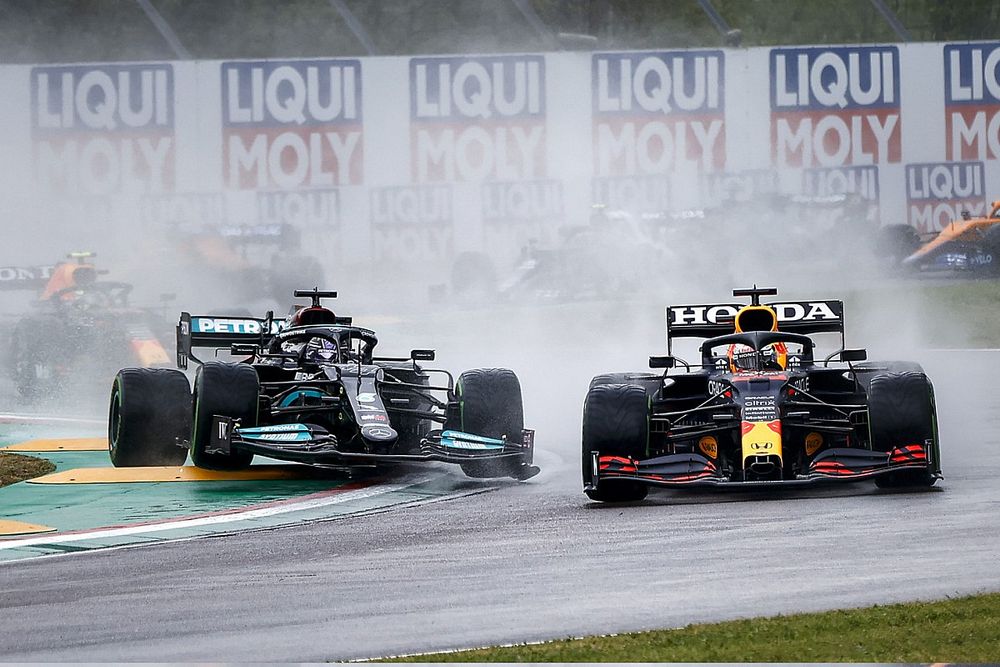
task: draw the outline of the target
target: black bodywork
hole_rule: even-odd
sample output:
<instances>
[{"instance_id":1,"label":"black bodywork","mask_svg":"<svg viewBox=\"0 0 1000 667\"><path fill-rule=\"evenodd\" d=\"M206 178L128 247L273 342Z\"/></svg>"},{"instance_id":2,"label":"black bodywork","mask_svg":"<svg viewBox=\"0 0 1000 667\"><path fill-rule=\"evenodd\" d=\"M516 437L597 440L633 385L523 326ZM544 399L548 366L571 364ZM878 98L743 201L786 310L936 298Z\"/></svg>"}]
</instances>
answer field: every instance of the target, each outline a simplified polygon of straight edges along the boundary
<instances>
[{"instance_id":1,"label":"black bodywork","mask_svg":"<svg viewBox=\"0 0 1000 667\"><path fill-rule=\"evenodd\" d=\"M671 355L650 358L651 367L677 367L660 375L644 373L615 377L616 381L644 386L649 400L647 443L631 453L588 448L585 411L584 486L591 495L608 480L626 480L652 486L731 486L802 485L825 481L855 480L896 475L901 471L918 471L927 486L940 477L940 456L932 386L920 372L920 381L926 381L932 423L922 438L880 443L871 423L871 378L898 370L900 362L862 363L864 350L843 350L843 304L838 301L775 303L781 330L734 332L733 318L742 307L730 304L668 308L668 340L681 336L708 337L701 346L701 359L693 365ZM839 332L842 349L822 359L815 359L815 342L804 333ZM771 356L776 345L789 349L783 365L775 364ZM734 368L732 349L746 350L743 358L753 363Z\"/></svg>"},{"instance_id":2,"label":"black bodywork","mask_svg":"<svg viewBox=\"0 0 1000 667\"><path fill-rule=\"evenodd\" d=\"M224 455L240 451L309 464L328 465L360 465L387 462L435 461L486 466L498 474L478 474L473 476L508 476L524 480L538 473L533 460L533 431L524 428L516 439L500 439L459 430L461 399L456 394L455 379L449 371L422 366L418 361L433 361L432 350L415 350L406 358L374 356L378 340L374 331L353 325L350 318L337 317L337 323L285 328L270 315L261 319L182 315L178 327L178 366L186 369L196 347L227 348L255 370L259 384L257 423L248 426L223 415L213 417L209 455ZM316 352L327 355L323 359L311 355ZM311 347L318 340L323 349Z\"/></svg>"}]
</instances>

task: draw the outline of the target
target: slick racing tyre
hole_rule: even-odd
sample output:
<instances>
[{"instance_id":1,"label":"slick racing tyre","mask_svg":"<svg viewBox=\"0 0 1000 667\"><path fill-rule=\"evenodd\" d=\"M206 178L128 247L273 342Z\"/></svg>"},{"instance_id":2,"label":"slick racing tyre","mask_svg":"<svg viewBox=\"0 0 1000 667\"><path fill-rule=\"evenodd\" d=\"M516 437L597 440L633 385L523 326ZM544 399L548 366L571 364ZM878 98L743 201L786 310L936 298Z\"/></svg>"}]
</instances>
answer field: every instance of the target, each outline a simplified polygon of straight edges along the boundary
<instances>
[{"instance_id":1,"label":"slick racing tyre","mask_svg":"<svg viewBox=\"0 0 1000 667\"><path fill-rule=\"evenodd\" d=\"M220 470L237 470L249 466L253 458L253 453L235 450L228 455L205 452L210 446L213 415L229 417L240 422L241 427L257 426L258 410L259 381L256 371L250 365L210 361L199 367L195 381L193 398L194 406L193 429L190 442L191 460L197 467Z\"/></svg>"},{"instance_id":2,"label":"slick racing tyre","mask_svg":"<svg viewBox=\"0 0 1000 667\"><path fill-rule=\"evenodd\" d=\"M936 419L930 382L924 374L919 372L880 373L871 379L869 394L869 406L872 450L888 452L897 447L918 444L926 448L928 440L932 442L936 439L935 426ZM930 468L936 464L936 447L927 452L929 465L927 469L905 470L875 478L876 485L882 488L913 487L930 487L937 481Z\"/></svg>"},{"instance_id":3,"label":"slick racing tyre","mask_svg":"<svg viewBox=\"0 0 1000 667\"><path fill-rule=\"evenodd\" d=\"M182 466L187 458L187 450L180 444L189 437L191 426L191 396L187 378L182 372L173 369L127 368L119 371L114 379L110 400L108 427L109 456L114 467L156 466Z\"/></svg>"},{"instance_id":4,"label":"slick racing tyre","mask_svg":"<svg viewBox=\"0 0 1000 667\"><path fill-rule=\"evenodd\" d=\"M514 372L506 369L476 369L463 372L456 381L456 392L458 400L457 410L451 410L446 428L486 437L500 439L504 437L511 442L521 442L523 435L523 405L519 381ZM460 465L466 476L477 478L488 478L514 476L518 467L527 464L519 461L471 461Z\"/></svg>"},{"instance_id":5,"label":"slick racing tyre","mask_svg":"<svg viewBox=\"0 0 1000 667\"><path fill-rule=\"evenodd\" d=\"M645 387L635 384L598 384L590 389L585 400L583 420L582 447L582 470L584 485L591 483L592 454L640 458L646 455L649 431L649 398ZM620 502L639 501L646 497L649 488L644 484L629 480L604 479L600 481L597 489L589 489L584 491L590 499L605 502Z\"/></svg>"}]
</instances>

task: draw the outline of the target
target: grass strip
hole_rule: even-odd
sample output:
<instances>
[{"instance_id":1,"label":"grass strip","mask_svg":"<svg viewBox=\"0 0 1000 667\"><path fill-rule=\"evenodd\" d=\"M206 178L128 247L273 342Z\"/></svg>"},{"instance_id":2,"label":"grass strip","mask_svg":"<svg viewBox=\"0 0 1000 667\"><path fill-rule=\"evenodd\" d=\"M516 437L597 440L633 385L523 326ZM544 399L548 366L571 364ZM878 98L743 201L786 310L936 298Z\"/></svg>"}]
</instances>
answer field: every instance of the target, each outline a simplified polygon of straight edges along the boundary
<instances>
[{"instance_id":1,"label":"grass strip","mask_svg":"<svg viewBox=\"0 0 1000 667\"><path fill-rule=\"evenodd\" d=\"M870 336L885 331L898 335L908 329L918 342L926 345L948 347L1000 347L1000 280L939 279L935 280L924 280L914 277L911 282L872 287L866 290L848 292L844 297L848 311L848 321L852 325L860 325L860 330L850 332Z\"/></svg>"},{"instance_id":2,"label":"grass strip","mask_svg":"<svg viewBox=\"0 0 1000 667\"><path fill-rule=\"evenodd\" d=\"M933 662L1000 663L1000 594L984 594L942 601L887 605L867 608L693 625L678 629L557 641L546 643L417 656L397 660L403 662L834 662L929 663Z\"/></svg>"},{"instance_id":3,"label":"grass strip","mask_svg":"<svg viewBox=\"0 0 1000 667\"><path fill-rule=\"evenodd\" d=\"M56 466L46 459L13 453L0 452L0 487L5 486L53 472Z\"/></svg>"}]
</instances>

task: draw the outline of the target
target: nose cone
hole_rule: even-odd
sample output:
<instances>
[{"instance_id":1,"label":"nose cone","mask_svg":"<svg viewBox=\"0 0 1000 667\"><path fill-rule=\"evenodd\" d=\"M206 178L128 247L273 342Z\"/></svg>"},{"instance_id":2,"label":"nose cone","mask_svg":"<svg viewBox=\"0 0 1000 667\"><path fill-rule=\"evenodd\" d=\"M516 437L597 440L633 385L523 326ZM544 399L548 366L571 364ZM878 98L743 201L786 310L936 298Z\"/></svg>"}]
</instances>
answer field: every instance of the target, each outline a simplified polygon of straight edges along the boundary
<instances>
[{"instance_id":1,"label":"nose cone","mask_svg":"<svg viewBox=\"0 0 1000 667\"><path fill-rule=\"evenodd\" d=\"M367 441L380 443L393 442L398 438L398 434L392 427L387 424L366 424L361 427L362 437Z\"/></svg>"}]
</instances>

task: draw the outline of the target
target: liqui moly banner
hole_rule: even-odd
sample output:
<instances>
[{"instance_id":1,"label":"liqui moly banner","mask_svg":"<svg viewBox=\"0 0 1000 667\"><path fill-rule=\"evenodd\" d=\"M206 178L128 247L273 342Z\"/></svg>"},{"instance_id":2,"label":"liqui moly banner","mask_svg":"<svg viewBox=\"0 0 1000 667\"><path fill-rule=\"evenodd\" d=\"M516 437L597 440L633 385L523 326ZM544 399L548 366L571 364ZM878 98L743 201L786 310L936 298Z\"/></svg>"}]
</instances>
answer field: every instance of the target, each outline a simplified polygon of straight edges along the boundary
<instances>
[{"instance_id":1,"label":"liqui moly banner","mask_svg":"<svg viewBox=\"0 0 1000 667\"><path fill-rule=\"evenodd\" d=\"M81 194L161 193L173 189L175 177L174 148L174 85L172 64L149 64L132 65L85 65L32 67L30 74L35 180L42 191L76 195Z\"/></svg>"},{"instance_id":2,"label":"liqui moly banner","mask_svg":"<svg viewBox=\"0 0 1000 667\"><path fill-rule=\"evenodd\" d=\"M802 169L802 194L814 197L826 197L838 195L857 195L863 199L878 202L880 197L879 182L879 168L875 166L848 166L844 167Z\"/></svg>"},{"instance_id":3,"label":"liqui moly banner","mask_svg":"<svg viewBox=\"0 0 1000 667\"><path fill-rule=\"evenodd\" d=\"M615 207L629 207L630 202L641 201L635 208L660 211L670 209L670 174L680 171L707 172L726 169L724 53L720 51L672 51L668 52L597 53L592 56L592 123L594 154L594 200Z\"/></svg>"},{"instance_id":4,"label":"liqui moly banner","mask_svg":"<svg viewBox=\"0 0 1000 667\"><path fill-rule=\"evenodd\" d=\"M760 169L730 172L710 172L702 175L700 186L700 197L702 205L706 207L751 201L778 192L779 188L777 173L771 169Z\"/></svg>"},{"instance_id":5,"label":"liqui moly banner","mask_svg":"<svg viewBox=\"0 0 1000 667\"><path fill-rule=\"evenodd\" d=\"M540 55L515 55L508 56L411 58L409 62L410 101L410 148L413 180L420 183L449 181L454 182L508 181L544 179L547 175L545 133L546 111L545 88L545 59Z\"/></svg>"},{"instance_id":6,"label":"liqui moly banner","mask_svg":"<svg viewBox=\"0 0 1000 667\"><path fill-rule=\"evenodd\" d=\"M954 220L962 219L963 213L976 217L986 215L987 194L985 188L985 170L983 162L944 162L911 164L906 165L907 222L921 233L937 232Z\"/></svg>"},{"instance_id":7,"label":"liqui moly banner","mask_svg":"<svg viewBox=\"0 0 1000 667\"><path fill-rule=\"evenodd\" d=\"M453 186L446 184L426 184L403 186L370 188L369 203L373 260L398 262L418 258L420 262L448 260L453 254L454 236L453 221L454 217Z\"/></svg>"},{"instance_id":8,"label":"liqui moly banner","mask_svg":"<svg viewBox=\"0 0 1000 667\"><path fill-rule=\"evenodd\" d=\"M777 48L770 51L770 90L772 162L776 167L835 167L895 163L902 160L899 50L894 46Z\"/></svg>"},{"instance_id":9,"label":"liqui moly banner","mask_svg":"<svg viewBox=\"0 0 1000 667\"><path fill-rule=\"evenodd\" d=\"M948 160L991 160L1000 159L1000 41L986 44L957 44L944 46L945 129Z\"/></svg>"},{"instance_id":10,"label":"liqui moly banner","mask_svg":"<svg viewBox=\"0 0 1000 667\"><path fill-rule=\"evenodd\" d=\"M297 60L291 61L227 62L221 63L221 81L224 178L226 187L234 189L289 190L304 188L330 188L363 183L363 110L361 64L359 60Z\"/></svg>"},{"instance_id":11,"label":"liqui moly banner","mask_svg":"<svg viewBox=\"0 0 1000 667\"><path fill-rule=\"evenodd\" d=\"M669 212L758 197L766 193L858 196L877 205L885 222L905 220L928 232L1000 195L1000 40L991 42L576 53L154 63L0 66L0 82L7 95L0 109L0 167L15 177L0 180L0 205L24 219L74 220L81 234L104 225L150 226L156 221L210 223L220 218L247 224L288 223L345 248L362 263L375 254L390 258L422 243L430 255L447 259L469 251L516 255L526 243L546 241L560 223L585 224L593 203L639 211Z\"/></svg>"}]
</instances>

